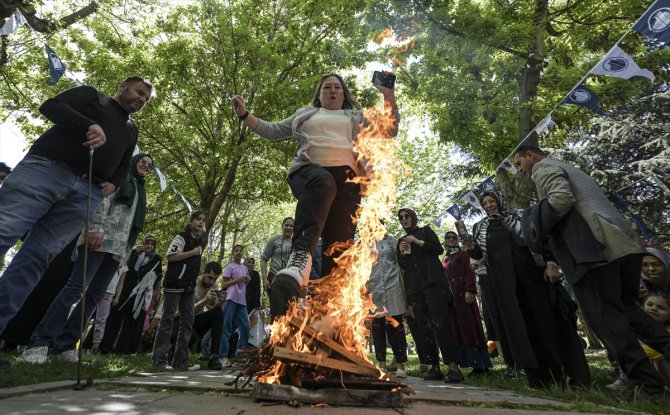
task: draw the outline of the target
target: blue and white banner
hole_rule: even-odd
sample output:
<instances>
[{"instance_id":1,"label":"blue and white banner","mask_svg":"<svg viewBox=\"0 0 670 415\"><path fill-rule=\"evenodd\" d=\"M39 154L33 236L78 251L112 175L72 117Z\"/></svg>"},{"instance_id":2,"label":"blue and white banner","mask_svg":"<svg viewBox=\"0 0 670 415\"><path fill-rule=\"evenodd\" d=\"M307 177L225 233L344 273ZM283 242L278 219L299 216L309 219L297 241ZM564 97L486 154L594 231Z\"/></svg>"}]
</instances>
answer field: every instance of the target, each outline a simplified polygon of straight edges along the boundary
<instances>
[{"instance_id":1,"label":"blue and white banner","mask_svg":"<svg viewBox=\"0 0 670 415\"><path fill-rule=\"evenodd\" d=\"M655 77L653 73L647 69L641 69L633 59L616 44L603 59L592 69L590 73L598 75L603 75L627 79L636 76L642 76L654 81Z\"/></svg>"},{"instance_id":2,"label":"blue and white banner","mask_svg":"<svg viewBox=\"0 0 670 415\"><path fill-rule=\"evenodd\" d=\"M0 35L8 35L12 34L21 26L26 23L25 17L21 14L19 10L16 10L6 21L4 25L0 29Z\"/></svg>"},{"instance_id":3,"label":"blue and white banner","mask_svg":"<svg viewBox=\"0 0 670 415\"><path fill-rule=\"evenodd\" d=\"M440 228L441 227L443 215L441 214L431 222L437 227L438 228Z\"/></svg>"},{"instance_id":4,"label":"blue and white banner","mask_svg":"<svg viewBox=\"0 0 670 415\"><path fill-rule=\"evenodd\" d=\"M559 103L564 104L570 104L583 106L589 109L595 113L601 115L605 115L602 109L599 108L598 103L598 98L596 94L585 86L583 85L579 85L567 96Z\"/></svg>"},{"instance_id":5,"label":"blue and white banner","mask_svg":"<svg viewBox=\"0 0 670 415\"><path fill-rule=\"evenodd\" d=\"M517 170L513 163L508 159L506 158L498 167L496 170L502 168L508 171L512 174L517 174Z\"/></svg>"},{"instance_id":6,"label":"blue and white banner","mask_svg":"<svg viewBox=\"0 0 670 415\"><path fill-rule=\"evenodd\" d=\"M547 134L549 129L555 126L554 122L551 118L551 114L550 114L546 116L535 126L534 131L538 134Z\"/></svg>"},{"instance_id":7,"label":"blue and white banner","mask_svg":"<svg viewBox=\"0 0 670 415\"><path fill-rule=\"evenodd\" d=\"M665 43L670 42L670 0L657 0L642 16L633 27L634 30Z\"/></svg>"},{"instance_id":8,"label":"blue and white banner","mask_svg":"<svg viewBox=\"0 0 670 415\"><path fill-rule=\"evenodd\" d=\"M498 189L495 183L492 178L493 177L489 177L477 186L478 189L483 192L494 192Z\"/></svg>"},{"instance_id":9,"label":"blue and white banner","mask_svg":"<svg viewBox=\"0 0 670 415\"><path fill-rule=\"evenodd\" d=\"M51 82L47 85L52 86L56 85L59 80L64 74L66 70L65 64L61 60L55 52L46 44L45 45L46 53L48 58L49 64L49 73L51 78Z\"/></svg>"},{"instance_id":10,"label":"blue and white banner","mask_svg":"<svg viewBox=\"0 0 670 415\"><path fill-rule=\"evenodd\" d=\"M459 206L456 204L454 204L448 208L447 211L447 212L457 220L461 220L461 214Z\"/></svg>"},{"instance_id":11,"label":"blue and white banner","mask_svg":"<svg viewBox=\"0 0 670 415\"><path fill-rule=\"evenodd\" d=\"M464 196L460 199L463 201L478 209L482 212L484 212L484 210L481 205L478 198L475 194L473 190L471 190Z\"/></svg>"}]
</instances>

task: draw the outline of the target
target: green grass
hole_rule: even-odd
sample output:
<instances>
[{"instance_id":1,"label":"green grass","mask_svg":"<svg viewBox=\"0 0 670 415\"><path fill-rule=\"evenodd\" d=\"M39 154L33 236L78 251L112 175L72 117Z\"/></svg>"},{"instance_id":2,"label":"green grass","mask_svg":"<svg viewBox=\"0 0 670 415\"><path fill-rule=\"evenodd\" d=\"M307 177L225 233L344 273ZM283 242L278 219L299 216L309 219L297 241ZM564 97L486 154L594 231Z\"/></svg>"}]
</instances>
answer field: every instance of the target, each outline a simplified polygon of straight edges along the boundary
<instances>
[{"instance_id":1,"label":"green grass","mask_svg":"<svg viewBox=\"0 0 670 415\"><path fill-rule=\"evenodd\" d=\"M50 361L40 365L18 362L14 360L17 354L9 353L0 353L0 359L10 360L13 364L9 370L0 372L0 387L4 388L23 385L66 380L76 380L76 365L71 363L55 362ZM99 355L85 355L84 354L81 372L81 378L106 379L125 376L132 372L157 371L161 369L152 366L149 355L127 356Z\"/></svg>"},{"instance_id":2,"label":"green grass","mask_svg":"<svg viewBox=\"0 0 670 415\"><path fill-rule=\"evenodd\" d=\"M494 366L493 371L489 376L474 378L467 378L470 369L462 369L466 377L465 383L471 385L489 389L497 389L513 391L522 395L561 401L570 404L569 410L577 412L592 412L617 414L626 413L645 413L663 415L668 414L668 405L658 404L654 405L646 402L631 402L622 394L611 391L605 388L607 384L611 383L617 378L610 370L610 365L604 353L587 354L591 375L591 388L585 390L565 388L557 386L546 389L530 389L524 376L517 379L508 379L501 375L506 371L500 358L493 359ZM418 358L416 354L408 356L406 367L409 376L420 376ZM390 348L387 353L389 363L393 355ZM446 373L447 369L444 365L442 372ZM374 354L369 355L375 361Z\"/></svg>"},{"instance_id":3,"label":"green grass","mask_svg":"<svg viewBox=\"0 0 670 415\"><path fill-rule=\"evenodd\" d=\"M523 395L562 401L570 404L569 410L577 412L593 412L619 414L624 413L668 414L668 406L645 403L632 403L624 400L622 396L604 388L616 378L610 371L609 363L603 353L587 355L591 369L592 387L587 390L579 390L556 387L541 390L529 389L524 377L515 380L502 377L504 369L500 359L494 359L494 369L492 374L483 378L470 379L466 378L465 384L491 389L509 390ZM0 359L13 361L10 370L0 372L0 388L48 382L76 379L76 365L58 362L51 362L41 365L37 365L15 362L16 353L0 353ZM152 366L149 355L143 354L134 356L94 355L84 355L84 364L81 374L81 378L107 379L125 376L134 372L154 372L162 370ZM405 368L410 376L419 376L419 365L417 356L412 354ZM194 364L197 360L197 355L193 354L190 359ZM388 349L389 363L393 352ZM529 409L548 409L536 407L528 407ZM467 375L469 368L462 371ZM370 356L374 361L374 353ZM446 374L446 366L442 369Z\"/></svg>"}]
</instances>

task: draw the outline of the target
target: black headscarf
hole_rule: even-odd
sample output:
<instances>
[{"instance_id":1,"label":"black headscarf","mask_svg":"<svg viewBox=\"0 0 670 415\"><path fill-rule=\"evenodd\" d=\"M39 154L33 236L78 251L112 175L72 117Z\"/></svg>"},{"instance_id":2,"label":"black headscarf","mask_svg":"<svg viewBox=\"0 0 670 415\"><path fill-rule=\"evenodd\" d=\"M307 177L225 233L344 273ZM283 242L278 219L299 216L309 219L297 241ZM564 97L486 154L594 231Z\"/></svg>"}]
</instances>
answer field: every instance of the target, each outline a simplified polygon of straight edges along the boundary
<instances>
[{"instance_id":1,"label":"black headscarf","mask_svg":"<svg viewBox=\"0 0 670 415\"><path fill-rule=\"evenodd\" d=\"M132 206L136 197L138 198L128 241L130 246L134 246L138 235L143 230L146 211L146 195L144 186L145 182L145 178L139 175L137 171L137 163L144 157L152 158L149 154L143 153L137 153L131 160L129 172L126 177L124 182L116 195L115 202L128 206Z\"/></svg>"},{"instance_id":2,"label":"black headscarf","mask_svg":"<svg viewBox=\"0 0 670 415\"><path fill-rule=\"evenodd\" d=\"M410 216L411 220L411 228L408 230L406 230L407 234L411 233L413 231L417 228L418 221L418 217L416 213L411 209L407 208L403 208L398 211L398 218L400 218L400 216L401 212L405 212Z\"/></svg>"}]
</instances>

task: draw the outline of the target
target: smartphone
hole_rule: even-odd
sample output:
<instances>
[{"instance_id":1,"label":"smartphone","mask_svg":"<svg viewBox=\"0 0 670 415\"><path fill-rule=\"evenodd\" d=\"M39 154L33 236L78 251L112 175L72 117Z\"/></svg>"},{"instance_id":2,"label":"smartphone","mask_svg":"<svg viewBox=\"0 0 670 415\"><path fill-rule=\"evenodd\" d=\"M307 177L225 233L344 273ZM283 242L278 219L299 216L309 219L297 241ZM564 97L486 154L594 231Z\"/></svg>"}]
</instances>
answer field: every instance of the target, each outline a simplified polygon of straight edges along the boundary
<instances>
[{"instance_id":1,"label":"smartphone","mask_svg":"<svg viewBox=\"0 0 670 415\"><path fill-rule=\"evenodd\" d=\"M469 237L466 226L465 227L464 221L460 220L455 222L455 225L459 238L464 239L468 239Z\"/></svg>"},{"instance_id":2,"label":"smartphone","mask_svg":"<svg viewBox=\"0 0 670 415\"><path fill-rule=\"evenodd\" d=\"M226 292L222 290L218 289L216 290L215 290L218 300L223 301L226 299Z\"/></svg>"},{"instance_id":3,"label":"smartphone","mask_svg":"<svg viewBox=\"0 0 670 415\"><path fill-rule=\"evenodd\" d=\"M380 85L390 89L394 88L396 77L396 75L390 72L374 71L372 79L372 84Z\"/></svg>"}]
</instances>

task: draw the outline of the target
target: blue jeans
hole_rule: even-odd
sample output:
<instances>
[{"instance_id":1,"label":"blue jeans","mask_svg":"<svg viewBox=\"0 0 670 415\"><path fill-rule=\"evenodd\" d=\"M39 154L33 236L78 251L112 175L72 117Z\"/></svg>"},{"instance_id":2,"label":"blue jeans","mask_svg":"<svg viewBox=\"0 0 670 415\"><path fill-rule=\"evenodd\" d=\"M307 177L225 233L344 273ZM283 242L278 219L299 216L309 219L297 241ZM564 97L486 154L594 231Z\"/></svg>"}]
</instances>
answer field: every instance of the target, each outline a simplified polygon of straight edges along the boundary
<instances>
[{"instance_id":1,"label":"blue jeans","mask_svg":"<svg viewBox=\"0 0 670 415\"><path fill-rule=\"evenodd\" d=\"M78 250L78 256L72 272L65 286L54 300L42 319L33 332L30 343L30 347L45 346L50 346L55 353L76 349L75 345L80 336L81 296L84 248L80 246ZM87 284L84 313L84 321L88 323L99 300L103 297L110 282L119 264L110 253L95 252L89 251L87 266ZM71 306L79 301L74 310L70 314Z\"/></svg>"},{"instance_id":2,"label":"blue jeans","mask_svg":"<svg viewBox=\"0 0 670 415\"><path fill-rule=\"evenodd\" d=\"M239 331L238 349L247 347L250 329L250 325L247 312L246 305L241 305L230 300L226 300L223 307L223 331L219 353L219 357L224 358L228 357L229 347L229 342L233 329L233 324L237 327Z\"/></svg>"},{"instance_id":3,"label":"blue jeans","mask_svg":"<svg viewBox=\"0 0 670 415\"><path fill-rule=\"evenodd\" d=\"M29 155L22 160L5 180L0 189L0 205L2 209L0 216L0 255L4 255L21 237L25 236L23 245L0 279L0 334L4 331L7 324L14 316L42 277L50 261L84 228L88 194L88 184L86 179L54 161L38 156ZM94 182L91 193L91 214L95 212L103 196L98 184Z\"/></svg>"}]
</instances>

